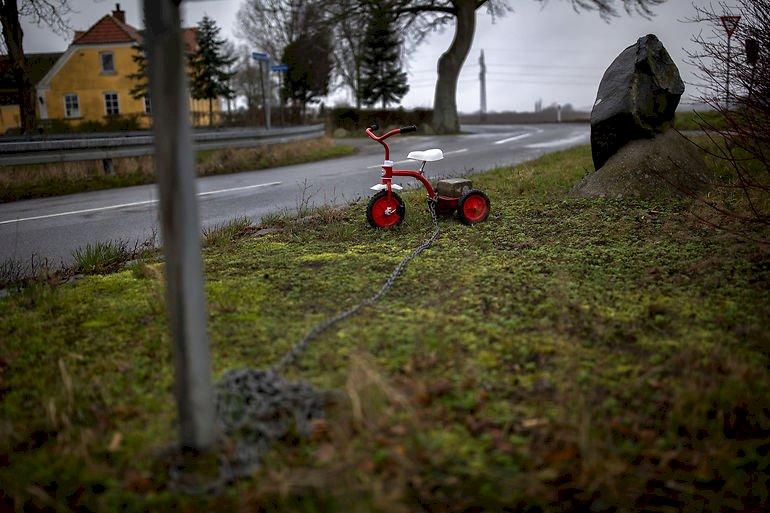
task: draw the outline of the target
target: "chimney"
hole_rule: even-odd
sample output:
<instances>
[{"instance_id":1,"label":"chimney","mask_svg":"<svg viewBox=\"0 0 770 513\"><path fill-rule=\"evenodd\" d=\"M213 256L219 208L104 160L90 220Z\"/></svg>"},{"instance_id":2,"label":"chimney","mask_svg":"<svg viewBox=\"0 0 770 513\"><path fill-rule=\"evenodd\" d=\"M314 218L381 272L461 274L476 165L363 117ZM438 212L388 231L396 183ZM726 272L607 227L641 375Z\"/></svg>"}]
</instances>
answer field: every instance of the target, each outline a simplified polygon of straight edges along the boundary
<instances>
[{"instance_id":1,"label":"chimney","mask_svg":"<svg viewBox=\"0 0 770 513\"><path fill-rule=\"evenodd\" d=\"M118 3L117 2L115 10L112 12L112 16L117 19L121 22L124 23L126 22L125 17L125 11L121 10L120 8L120 4Z\"/></svg>"}]
</instances>

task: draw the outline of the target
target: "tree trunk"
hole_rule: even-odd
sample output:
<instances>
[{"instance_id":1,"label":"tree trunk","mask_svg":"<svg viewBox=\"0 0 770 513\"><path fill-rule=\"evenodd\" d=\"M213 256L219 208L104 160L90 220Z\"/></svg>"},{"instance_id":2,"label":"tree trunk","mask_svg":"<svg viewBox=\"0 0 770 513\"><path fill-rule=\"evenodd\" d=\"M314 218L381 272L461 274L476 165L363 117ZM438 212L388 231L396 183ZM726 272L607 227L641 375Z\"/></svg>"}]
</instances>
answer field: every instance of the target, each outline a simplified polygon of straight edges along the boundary
<instances>
[{"instance_id":1,"label":"tree trunk","mask_svg":"<svg viewBox=\"0 0 770 513\"><path fill-rule=\"evenodd\" d=\"M438 64L438 77L434 98L433 129L438 133L454 133L459 132L459 123L456 100L457 82L463 64L469 52L474 36L476 19L475 14L477 4L476 0L456 0L455 5L457 9L455 34L452 43L445 53L440 58Z\"/></svg>"},{"instance_id":2,"label":"tree trunk","mask_svg":"<svg viewBox=\"0 0 770 513\"><path fill-rule=\"evenodd\" d=\"M209 98L208 106L209 114L209 127L212 127L214 123L213 118L213 99Z\"/></svg>"},{"instance_id":3,"label":"tree trunk","mask_svg":"<svg viewBox=\"0 0 770 513\"><path fill-rule=\"evenodd\" d=\"M36 122L35 89L28 72L23 47L23 31L20 24L17 1L11 0L0 3L0 18L4 40L12 63L14 75L19 94L19 103L22 131L26 134L33 132L36 127Z\"/></svg>"}]
</instances>

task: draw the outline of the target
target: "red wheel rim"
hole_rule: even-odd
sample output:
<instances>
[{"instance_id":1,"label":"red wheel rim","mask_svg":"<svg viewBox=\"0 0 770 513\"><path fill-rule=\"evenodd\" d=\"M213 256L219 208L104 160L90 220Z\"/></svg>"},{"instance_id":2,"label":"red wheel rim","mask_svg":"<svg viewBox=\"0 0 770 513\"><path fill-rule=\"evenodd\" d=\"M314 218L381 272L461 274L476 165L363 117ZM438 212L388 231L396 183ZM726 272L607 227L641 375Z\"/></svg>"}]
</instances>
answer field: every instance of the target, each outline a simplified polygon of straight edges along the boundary
<instances>
[{"instance_id":1,"label":"red wheel rim","mask_svg":"<svg viewBox=\"0 0 770 513\"><path fill-rule=\"evenodd\" d=\"M462 210L463 208L463 214L466 220L471 223L479 222L487 216L488 210L488 205L484 197L478 194L474 194L467 197L463 203Z\"/></svg>"},{"instance_id":2,"label":"red wheel rim","mask_svg":"<svg viewBox=\"0 0 770 513\"><path fill-rule=\"evenodd\" d=\"M399 211L399 202L393 197L382 196L383 197L375 201L372 207L371 215L376 225L383 228L391 227L397 224L401 218Z\"/></svg>"}]
</instances>

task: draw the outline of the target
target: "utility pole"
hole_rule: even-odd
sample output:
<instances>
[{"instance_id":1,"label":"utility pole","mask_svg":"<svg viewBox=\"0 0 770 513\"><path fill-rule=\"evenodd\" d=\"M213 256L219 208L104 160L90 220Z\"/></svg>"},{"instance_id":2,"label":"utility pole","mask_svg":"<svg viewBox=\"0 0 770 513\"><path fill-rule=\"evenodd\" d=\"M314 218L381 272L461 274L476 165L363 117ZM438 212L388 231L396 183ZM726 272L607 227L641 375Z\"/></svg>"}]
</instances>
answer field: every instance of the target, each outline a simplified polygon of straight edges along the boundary
<instances>
[{"instance_id":1,"label":"utility pole","mask_svg":"<svg viewBox=\"0 0 770 513\"><path fill-rule=\"evenodd\" d=\"M482 48L479 60L480 70L479 76L480 82L480 121L486 121L486 108L487 110L486 101L486 68L483 49Z\"/></svg>"},{"instance_id":2,"label":"utility pole","mask_svg":"<svg viewBox=\"0 0 770 513\"><path fill-rule=\"evenodd\" d=\"M260 85L262 96L263 109L265 129L270 131L270 103L268 96L270 93L269 88L265 86L265 74L264 63L266 63L269 70L269 56L265 53L253 52L251 57L259 62L260 76Z\"/></svg>"},{"instance_id":3,"label":"utility pole","mask_svg":"<svg viewBox=\"0 0 770 513\"><path fill-rule=\"evenodd\" d=\"M207 335L199 220L195 193L194 156L192 148L184 49L180 21L179 0L143 0L146 29L145 38L148 53L150 98L152 103L156 174L158 182L166 283L166 301L173 345L175 392L179 417L180 440L182 448L202 451L211 448L216 441L214 399L211 378L210 352Z\"/></svg>"},{"instance_id":4,"label":"utility pole","mask_svg":"<svg viewBox=\"0 0 770 513\"><path fill-rule=\"evenodd\" d=\"M721 16L720 19L727 34L727 65L726 88L726 100L725 107L729 112L730 106L730 76L731 54L731 38L738 26L740 20L740 16Z\"/></svg>"}]
</instances>

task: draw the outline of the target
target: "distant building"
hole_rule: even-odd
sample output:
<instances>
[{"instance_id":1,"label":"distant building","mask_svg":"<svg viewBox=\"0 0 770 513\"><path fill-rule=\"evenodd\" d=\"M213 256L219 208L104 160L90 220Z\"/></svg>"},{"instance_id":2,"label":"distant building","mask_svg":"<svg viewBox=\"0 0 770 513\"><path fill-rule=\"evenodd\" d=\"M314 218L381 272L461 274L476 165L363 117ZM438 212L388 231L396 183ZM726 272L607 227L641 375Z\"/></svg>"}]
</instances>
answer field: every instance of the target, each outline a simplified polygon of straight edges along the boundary
<instances>
[{"instance_id":1,"label":"distant building","mask_svg":"<svg viewBox=\"0 0 770 513\"><path fill-rule=\"evenodd\" d=\"M535 108L534 112L537 113L541 112L542 110L542 99L538 99L535 103Z\"/></svg>"},{"instance_id":2,"label":"distant building","mask_svg":"<svg viewBox=\"0 0 770 513\"><path fill-rule=\"evenodd\" d=\"M149 127L151 119L151 106L148 98L134 99L130 93L136 82L128 77L137 72L138 67L133 58L143 38L141 31L125 22L125 13L117 3L115 10L100 19L86 31L75 31L74 39L63 54L39 54L57 56L54 63L48 66L41 76L35 76L38 118L42 120L55 119L74 125L86 122L104 122L117 117L136 117L140 126ZM193 114L193 123L197 125L208 124L208 101L190 99L190 109ZM18 105L3 103L3 129L20 126ZM183 35L188 53L194 51L197 45L195 28L185 28ZM8 82L3 74L1 91L15 89L12 74ZM221 106L219 100L214 104L215 118L221 113ZM5 124L6 117L14 121ZM9 95L6 102L14 96Z\"/></svg>"}]
</instances>

